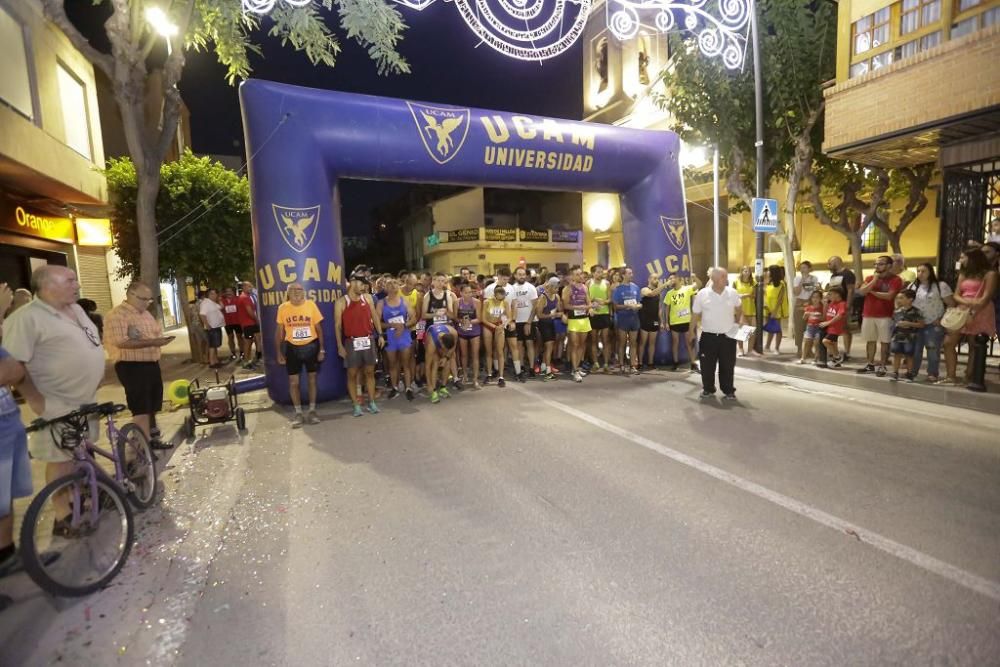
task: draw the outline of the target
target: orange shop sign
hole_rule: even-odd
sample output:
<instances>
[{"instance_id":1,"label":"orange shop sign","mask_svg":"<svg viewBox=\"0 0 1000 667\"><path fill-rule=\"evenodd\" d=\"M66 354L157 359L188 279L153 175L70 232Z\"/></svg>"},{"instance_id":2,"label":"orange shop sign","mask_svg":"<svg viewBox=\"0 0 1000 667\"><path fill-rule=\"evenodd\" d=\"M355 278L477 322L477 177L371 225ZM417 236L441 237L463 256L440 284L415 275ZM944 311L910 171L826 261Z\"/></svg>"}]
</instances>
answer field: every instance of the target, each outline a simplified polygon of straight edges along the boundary
<instances>
[{"instance_id":1,"label":"orange shop sign","mask_svg":"<svg viewBox=\"0 0 1000 667\"><path fill-rule=\"evenodd\" d=\"M75 238L73 221L69 218L55 217L32 212L19 204L14 210L13 220L6 216L3 219L3 227L13 231L42 238L71 244L75 242Z\"/></svg>"}]
</instances>

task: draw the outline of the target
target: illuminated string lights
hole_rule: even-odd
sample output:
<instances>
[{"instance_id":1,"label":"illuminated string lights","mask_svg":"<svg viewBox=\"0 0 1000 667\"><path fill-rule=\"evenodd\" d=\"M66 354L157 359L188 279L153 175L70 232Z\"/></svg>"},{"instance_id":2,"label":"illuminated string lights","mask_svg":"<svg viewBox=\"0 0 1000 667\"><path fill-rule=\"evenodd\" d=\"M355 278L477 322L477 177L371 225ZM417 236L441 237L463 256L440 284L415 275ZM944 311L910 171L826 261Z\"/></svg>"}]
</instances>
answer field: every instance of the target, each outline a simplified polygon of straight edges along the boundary
<instances>
[{"instance_id":1,"label":"illuminated string lights","mask_svg":"<svg viewBox=\"0 0 1000 667\"><path fill-rule=\"evenodd\" d=\"M555 57L569 49L582 35L591 10L592 0L445 0L453 3L468 26L481 41L503 55L521 60L540 61ZM681 28L693 34L700 50L708 57L720 56L728 69L741 69L744 62L753 0L606 0L606 20L608 28L619 40L627 40L637 36L643 19L650 19L657 30L664 33ZM312 0L241 0L244 11L267 15L279 1L294 7L306 7ZM420 12L437 0L392 0L398 4Z\"/></svg>"}]
</instances>

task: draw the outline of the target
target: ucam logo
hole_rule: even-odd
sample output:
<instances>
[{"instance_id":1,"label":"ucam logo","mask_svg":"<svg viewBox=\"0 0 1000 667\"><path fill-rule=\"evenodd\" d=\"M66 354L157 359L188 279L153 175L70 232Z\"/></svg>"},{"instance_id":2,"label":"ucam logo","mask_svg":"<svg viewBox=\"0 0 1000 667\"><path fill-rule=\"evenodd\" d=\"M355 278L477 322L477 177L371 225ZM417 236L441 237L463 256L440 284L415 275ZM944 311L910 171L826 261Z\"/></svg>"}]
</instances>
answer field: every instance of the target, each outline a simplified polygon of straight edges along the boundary
<instances>
[{"instance_id":1,"label":"ucam logo","mask_svg":"<svg viewBox=\"0 0 1000 667\"><path fill-rule=\"evenodd\" d=\"M683 218L674 218L666 216L660 216L661 225L668 240L676 250L681 251L685 249L686 234L687 230L686 220Z\"/></svg>"},{"instance_id":2,"label":"ucam logo","mask_svg":"<svg viewBox=\"0 0 1000 667\"><path fill-rule=\"evenodd\" d=\"M304 252L310 245L316 234L320 209L319 205L308 207L288 207L272 204L273 214L282 237L291 249L300 253Z\"/></svg>"},{"instance_id":3,"label":"ucam logo","mask_svg":"<svg viewBox=\"0 0 1000 667\"><path fill-rule=\"evenodd\" d=\"M442 107L410 102L407 102L423 144L429 155L437 162L443 165L455 157L462 147L468 134L470 122L470 110L466 108Z\"/></svg>"}]
</instances>

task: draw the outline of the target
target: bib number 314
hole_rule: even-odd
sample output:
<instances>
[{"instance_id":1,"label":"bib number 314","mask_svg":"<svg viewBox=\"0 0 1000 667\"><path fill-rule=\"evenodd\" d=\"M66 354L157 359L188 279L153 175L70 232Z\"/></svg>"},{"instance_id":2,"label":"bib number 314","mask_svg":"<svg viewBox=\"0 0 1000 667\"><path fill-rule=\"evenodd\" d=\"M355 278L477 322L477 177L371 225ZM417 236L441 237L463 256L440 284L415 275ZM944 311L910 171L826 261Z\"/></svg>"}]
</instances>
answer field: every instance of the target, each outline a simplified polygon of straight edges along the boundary
<instances>
[{"instance_id":1,"label":"bib number 314","mask_svg":"<svg viewBox=\"0 0 1000 667\"><path fill-rule=\"evenodd\" d=\"M365 351L371 348L371 337L360 337L353 339L353 349L356 351Z\"/></svg>"}]
</instances>

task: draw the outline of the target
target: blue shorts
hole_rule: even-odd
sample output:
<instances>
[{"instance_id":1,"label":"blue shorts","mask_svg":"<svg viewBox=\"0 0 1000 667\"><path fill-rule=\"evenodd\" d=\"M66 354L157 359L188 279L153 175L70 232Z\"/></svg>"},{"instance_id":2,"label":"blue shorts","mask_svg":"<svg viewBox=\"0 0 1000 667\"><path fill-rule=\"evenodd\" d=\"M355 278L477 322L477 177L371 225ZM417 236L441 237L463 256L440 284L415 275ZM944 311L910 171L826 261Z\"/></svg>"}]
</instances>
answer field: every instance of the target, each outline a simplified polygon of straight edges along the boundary
<instances>
[{"instance_id":1,"label":"blue shorts","mask_svg":"<svg viewBox=\"0 0 1000 667\"><path fill-rule=\"evenodd\" d=\"M389 332L386 338L386 343L385 350L391 352L402 351L410 348L412 344L413 340L411 332L404 330L403 333L396 336L392 333L394 329L388 329Z\"/></svg>"},{"instance_id":2,"label":"blue shorts","mask_svg":"<svg viewBox=\"0 0 1000 667\"><path fill-rule=\"evenodd\" d=\"M27 437L18 411L10 414L0 417L0 518L6 517L11 512L12 499L30 496L33 490L30 463L27 446Z\"/></svg>"},{"instance_id":3,"label":"blue shorts","mask_svg":"<svg viewBox=\"0 0 1000 667\"><path fill-rule=\"evenodd\" d=\"M615 314L615 323L618 330L630 332L639 330L639 321L638 314L634 311L629 312L620 312Z\"/></svg>"},{"instance_id":4,"label":"blue shorts","mask_svg":"<svg viewBox=\"0 0 1000 667\"><path fill-rule=\"evenodd\" d=\"M823 329L818 326L812 325L808 325L805 330L804 339L809 340L821 340L824 334Z\"/></svg>"},{"instance_id":5,"label":"blue shorts","mask_svg":"<svg viewBox=\"0 0 1000 667\"><path fill-rule=\"evenodd\" d=\"M552 320L556 336L563 335L567 334L567 324L559 317Z\"/></svg>"},{"instance_id":6,"label":"blue shorts","mask_svg":"<svg viewBox=\"0 0 1000 667\"><path fill-rule=\"evenodd\" d=\"M911 339L897 341L895 340L891 342L891 354L898 354L906 356L911 356L914 354L915 342Z\"/></svg>"}]
</instances>

